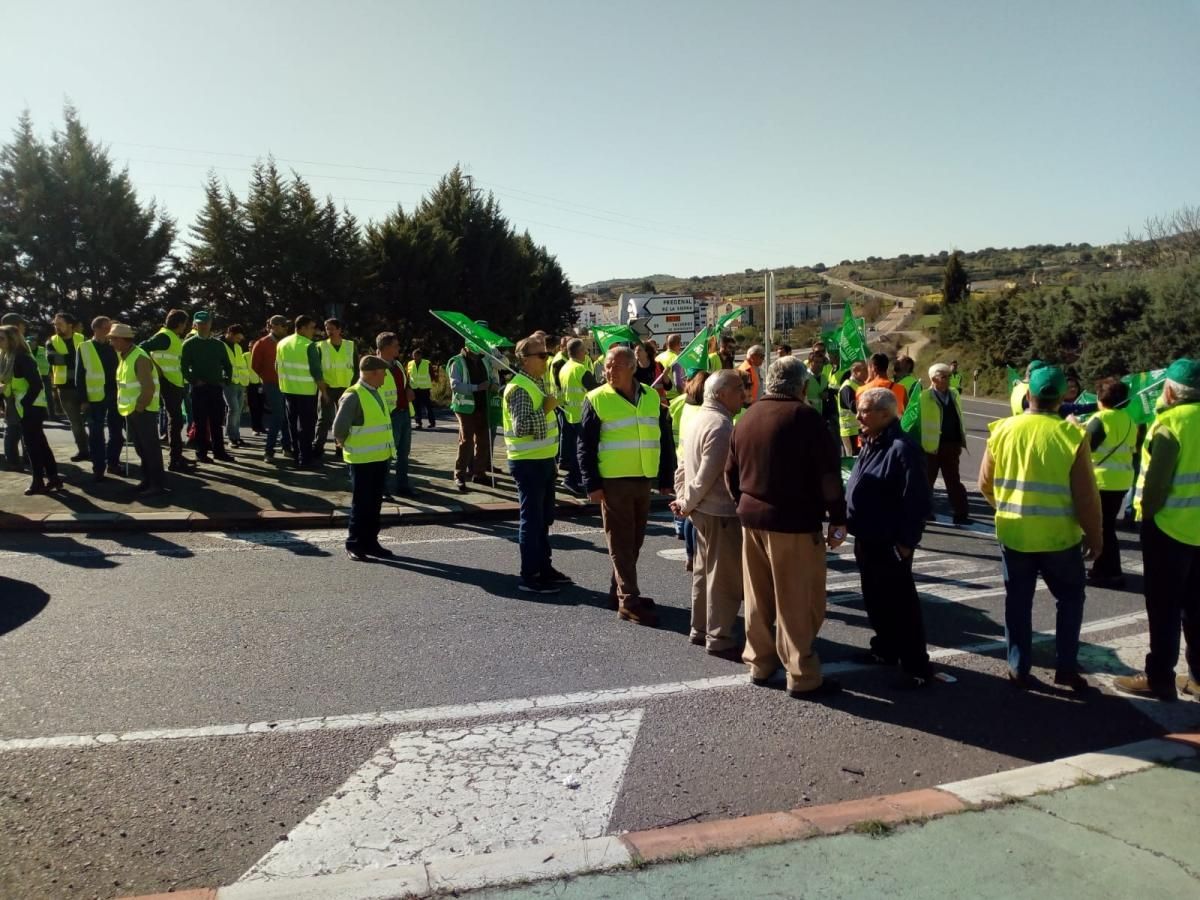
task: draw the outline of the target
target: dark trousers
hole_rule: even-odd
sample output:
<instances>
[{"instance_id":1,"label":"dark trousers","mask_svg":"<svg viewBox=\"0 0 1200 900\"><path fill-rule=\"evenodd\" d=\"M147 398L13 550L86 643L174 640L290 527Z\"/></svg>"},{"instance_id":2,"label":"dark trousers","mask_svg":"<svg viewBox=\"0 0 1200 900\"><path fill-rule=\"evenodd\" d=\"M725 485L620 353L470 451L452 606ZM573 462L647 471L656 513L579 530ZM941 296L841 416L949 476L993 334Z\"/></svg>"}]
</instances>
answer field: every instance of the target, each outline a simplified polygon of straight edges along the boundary
<instances>
[{"instance_id":1,"label":"dark trousers","mask_svg":"<svg viewBox=\"0 0 1200 900\"><path fill-rule=\"evenodd\" d=\"M170 457L172 461L183 458L183 433L185 425L184 410L185 386L176 386L160 376L160 403L166 418L166 430L170 451Z\"/></svg>"},{"instance_id":2,"label":"dark trousers","mask_svg":"<svg viewBox=\"0 0 1200 900\"><path fill-rule=\"evenodd\" d=\"M46 418L46 409L41 407L33 407L22 418L21 423L23 436L32 472L31 486L40 486L59 479L56 462L44 432L44 425Z\"/></svg>"},{"instance_id":3,"label":"dark trousers","mask_svg":"<svg viewBox=\"0 0 1200 900\"><path fill-rule=\"evenodd\" d=\"M21 468L28 457L22 439L21 420L15 402L11 397L4 401L5 413L4 454L8 466L13 469Z\"/></svg>"},{"instance_id":4,"label":"dark trousers","mask_svg":"<svg viewBox=\"0 0 1200 900\"><path fill-rule=\"evenodd\" d=\"M378 540L381 524L381 506L389 468L389 460L349 465L352 490L352 499L345 547L352 550L367 551L379 546Z\"/></svg>"},{"instance_id":5,"label":"dark trousers","mask_svg":"<svg viewBox=\"0 0 1200 900\"><path fill-rule=\"evenodd\" d=\"M341 387L329 387L327 391L328 400L318 395L319 414L314 443L314 452L316 456L323 453L332 425L338 404L346 389Z\"/></svg>"},{"instance_id":6,"label":"dark trousers","mask_svg":"<svg viewBox=\"0 0 1200 900\"><path fill-rule=\"evenodd\" d=\"M411 454L412 436L412 421L406 409L394 409L391 414L391 421L394 445L396 450L395 473L395 489L398 494L404 495L410 493L411 487L409 480L409 459Z\"/></svg>"},{"instance_id":7,"label":"dark trousers","mask_svg":"<svg viewBox=\"0 0 1200 900\"><path fill-rule=\"evenodd\" d=\"M121 453L124 446L125 419L118 413L115 396L89 404L87 415L89 439L89 452L94 474L101 475L108 470L116 470L119 466Z\"/></svg>"},{"instance_id":8,"label":"dark trousers","mask_svg":"<svg viewBox=\"0 0 1200 900\"><path fill-rule=\"evenodd\" d=\"M84 417L81 408L81 403L86 400L86 395L71 385L63 385L56 388L55 392L57 396L60 408L67 417L79 456L88 454L88 441Z\"/></svg>"},{"instance_id":9,"label":"dark trousers","mask_svg":"<svg viewBox=\"0 0 1200 900\"><path fill-rule=\"evenodd\" d=\"M913 558L900 559L893 542L855 537L854 554L859 569L865 610L875 635L870 642L872 652L889 661L899 662L905 673L925 677L930 672L921 604L912 573Z\"/></svg>"},{"instance_id":10,"label":"dark trousers","mask_svg":"<svg viewBox=\"0 0 1200 900\"><path fill-rule=\"evenodd\" d=\"M1093 563L1091 572L1096 576L1109 577L1122 575L1120 555L1120 545L1116 529L1116 523L1122 512L1126 490L1100 492L1103 532L1103 545L1102 552Z\"/></svg>"},{"instance_id":11,"label":"dark trousers","mask_svg":"<svg viewBox=\"0 0 1200 900\"><path fill-rule=\"evenodd\" d=\"M269 453L274 452L278 440L285 451L290 451L293 446L288 427L286 410L283 396L277 384L263 383L263 395L265 404L266 442L265 450Z\"/></svg>"},{"instance_id":12,"label":"dark trousers","mask_svg":"<svg viewBox=\"0 0 1200 900\"><path fill-rule=\"evenodd\" d=\"M564 481L566 485L574 489L582 490L582 479L578 459L578 447L581 430L581 423L571 423L565 422L561 427L561 461L565 471Z\"/></svg>"},{"instance_id":13,"label":"dark trousers","mask_svg":"<svg viewBox=\"0 0 1200 900\"><path fill-rule=\"evenodd\" d=\"M296 465L303 466L311 465L314 460L313 448L318 408L318 395L283 394L286 410L288 431L291 444L295 452Z\"/></svg>"},{"instance_id":14,"label":"dark trousers","mask_svg":"<svg viewBox=\"0 0 1200 900\"><path fill-rule=\"evenodd\" d=\"M486 405L477 404L475 410L470 414L456 413L460 431L458 448L454 470L454 478L466 480L473 476L481 477L486 474L491 463L489 442L491 438Z\"/></svg>"},{"instance_id":15,"label":"dark trousers","mask_svg":"<svg viewBox=\"0 0 1200 900\"><path fill-rule=\"evenodd\" d=\"M1186 658L1191 678L1200 682L1200 546L1182 543L1165 534L1151 519L1142 524L1141 535L1144 570L1144 589L1149 631L1150 649L1145 661L1145 672L1151 685L1164 688L1173 687L1174 673L1180 650L1181 628L1186 644Z\"/></svg>"},{"instance_id":16,"label":"dark trousers","mask_svg":"<svg viewBox=\"0 0 1200 900\"><path fill-rule=\"evenodd\" d=\"M1085 573L1081 546L1050 552L1021 552L1001 545L1002 569L1005 588L1005 628L1008 663L1011 671L1019 675L1028 675L1032 664L1032 610L1038 575L1042 577L1056 602L1056 640L1057 670L1061 672L1077 672L1077 661L1085 598Z\"/></svg>"},{"instance_id":17,"label":"dark trousers","mask_svg":"<svg viewBox=\"0 0 1200 900\"><path fill-rule=\"evenodd\" d=\"M157 414L150 412L132 412L126 418L130 440L138 456L141 470L141 483L157 488L165 486L165 476L161 449L157 427Z\"/></svg>"},{"instance_id":18,"label":"dark trousers","mask_svg":"<svg viewBox=\"0 0 1200 900\"><path fill-rule=\"evenodd\" d=\"M935 453L926 453L928 481L931 492L940 471L945 484L954 519L964 519L968 517L969 511L966 489L962 482L959 469L963 445L956 443L942 442Z\"/></svg>"},{"instance_id":19,"label":"dark trousers","mask_svg":"<svg viewBox=\"0 0 1200 900\"><path fill-rule=\"evenodd\" d=\"M554 520L555 503L554 490L556 475L554 459L509 461L509 467L518 488L519 514L520 575L523 580L534 580L550 572L552 555L548 531Z\"/></svg>"},{"instance_id":20,"label":"dark trousers","mask_svg":"<svg viewBox=\"0 0 1200 900\"><path fill-rule=\"evenodd\" d=\"M255 433L261 433L264 429L264 416L265 404L262 384L250 384L247 388L247 404L250 416L251 430Z\"/></svg>"},{"instance_id":21,"label":"dark trousers","mask_svg":"<svg viewBox=\"0 0 1200 900\"><path fill-rule=\"evenodd\" d=\"M425 418L431 428L435 426L434 410L431 398L431 389L414 389L415 398L413 402L415 414L414 419L414 423L419 429L422 418Z\"/></svg>"},{"instance_id":22,"label":"dark trousers","mask_svg":"<svg viewBox=\"0 0 1200 900\"><path fill-rule=\"evenodd\" d=\"M211 451L216 454L225 454L223 433L226 411L224 392L222 385L203 384L192 386L192 404L195 427L195 434L197 455L206 455Z\"/></svg>"}]
</instances>

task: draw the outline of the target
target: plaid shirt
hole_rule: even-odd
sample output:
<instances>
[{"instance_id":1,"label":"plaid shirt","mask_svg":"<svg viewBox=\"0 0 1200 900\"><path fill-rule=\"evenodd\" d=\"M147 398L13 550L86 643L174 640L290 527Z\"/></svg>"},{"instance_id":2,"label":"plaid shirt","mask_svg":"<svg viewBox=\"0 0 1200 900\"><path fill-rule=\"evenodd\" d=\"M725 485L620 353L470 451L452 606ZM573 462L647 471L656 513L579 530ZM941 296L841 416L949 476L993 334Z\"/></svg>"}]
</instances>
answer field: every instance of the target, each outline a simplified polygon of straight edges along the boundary
<instances>
[{"instance_id":1,"label":"plaid shirt","mask_svg":"<svg viewBox=\"0 0 1200 900\"><path fill-rule=\"evenodd\" d=\"M526 390L518 389L506 392L504 400L507 405L513 424L515 435L519 437L528 437L539 440L546 439L546 418L544 412L540 406L535 407L531 396ZM546 377L535 378L526 374L546 396L553 396L554 392L548 387Z\"/></svg>"}]
</instances>

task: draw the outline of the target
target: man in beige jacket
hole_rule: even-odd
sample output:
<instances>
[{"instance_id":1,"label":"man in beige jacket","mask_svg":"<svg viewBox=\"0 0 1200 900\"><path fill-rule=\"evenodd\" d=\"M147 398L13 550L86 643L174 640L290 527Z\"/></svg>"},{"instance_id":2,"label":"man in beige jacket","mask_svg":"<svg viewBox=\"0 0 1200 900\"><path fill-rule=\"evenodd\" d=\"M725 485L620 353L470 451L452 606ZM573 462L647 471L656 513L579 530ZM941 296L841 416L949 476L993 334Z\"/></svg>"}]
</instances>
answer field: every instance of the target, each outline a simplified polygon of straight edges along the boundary
<instances>
[{"instance_id":1,"label":"man in beige jacket","mask_svg":"<svg viewBox=\"0 0 1200 900\"><path fill-rule=\"evenodd\" d=\"M742 595L742 533L735 506L723 476L734 426L732 416L744 403L744 389L740 375L735 370L720 370L709 377L704 386L704 400L700 409L687 418L681 429L679 462L675 477L676 500L670 505L677 515L690 517L695 528L696 550L693 571L691 628L690 639L693 644L706 646L708 654L740 663L743 650L732 634Z\"/></svg>"}]
</instances>

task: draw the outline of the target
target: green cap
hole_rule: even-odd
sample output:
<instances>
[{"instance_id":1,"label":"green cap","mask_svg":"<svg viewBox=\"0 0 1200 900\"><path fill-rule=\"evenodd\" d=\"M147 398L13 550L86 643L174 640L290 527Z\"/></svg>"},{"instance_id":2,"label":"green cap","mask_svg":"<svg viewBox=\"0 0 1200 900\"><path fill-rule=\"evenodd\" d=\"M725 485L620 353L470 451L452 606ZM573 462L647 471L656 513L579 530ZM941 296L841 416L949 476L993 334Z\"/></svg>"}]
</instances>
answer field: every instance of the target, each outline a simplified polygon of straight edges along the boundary
<instances>
[{"instance_id":1,"label":"green cap","mask_svg":"<svg viewBox=\"0 0 1200 900\"><path fill-rule=\"evenodd\" d=\"M1195 389L1200 389L1200 361L1184 358L1180 358L1171 363L1164 374L1166 378L1179 384Z\"/></svg>"},{"instance_id":2,"label":"green cap","mask_svg":"<svg viewBox=\"0 0 1200 900\"><path fill-rule=\"evenodd\" d=\"M1067 387L1066 374L1058 367L1043 364L1031 372L1029 383L1031 394L1043 400L1055 400L1060 398L1065 394Z\"/></svg>"},{"instance_id":3,"label":"green cap","mask_svg":"<svg viewBox=\"0 0 1200 900\"><path fill-rule=\"evenodd\" d=\"M1044 368L1049 364L1039 359L1032 359L1028 365L1026 370L1029 374L1038 369Z\"/></svg>"},{"instance_id":4,"label":"green cap","mask_svg":"<svg viewBox=\"0 0 1200 900\"><path fill-rule=\"evenodd\" d=\"M196 312L193 316L193 322L204 322L209 321L211 317L209 312L201 310Z\"/></svg>"}]
</instances>

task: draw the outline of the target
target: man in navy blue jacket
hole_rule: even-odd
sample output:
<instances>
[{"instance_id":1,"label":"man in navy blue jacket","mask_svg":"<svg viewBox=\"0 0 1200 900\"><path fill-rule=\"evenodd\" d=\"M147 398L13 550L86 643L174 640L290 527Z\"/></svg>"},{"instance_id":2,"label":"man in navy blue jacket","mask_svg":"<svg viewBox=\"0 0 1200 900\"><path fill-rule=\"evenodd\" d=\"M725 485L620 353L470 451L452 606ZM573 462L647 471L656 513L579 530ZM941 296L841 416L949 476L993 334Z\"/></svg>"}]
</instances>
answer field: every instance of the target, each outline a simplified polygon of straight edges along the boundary
<instances>
[{"instance_id":1,"label":"man in navy blue jacket","mask_svg":"<svg viewBox=\"0 0 1200 900\"><path fill-rule=\"evenodd\" d=\"M888 389L871 388L857 395L856 415L863 432L863 444L847 486L848 529L855 537L855 558L859 567L865 608L875 635L861 661L902 667L901 687L921 687L932 679L921 608L912 573L913 552L920 541L931 503L922 448L906 439L899 425L895 395Z\"/></svg>"}]
</instances>

